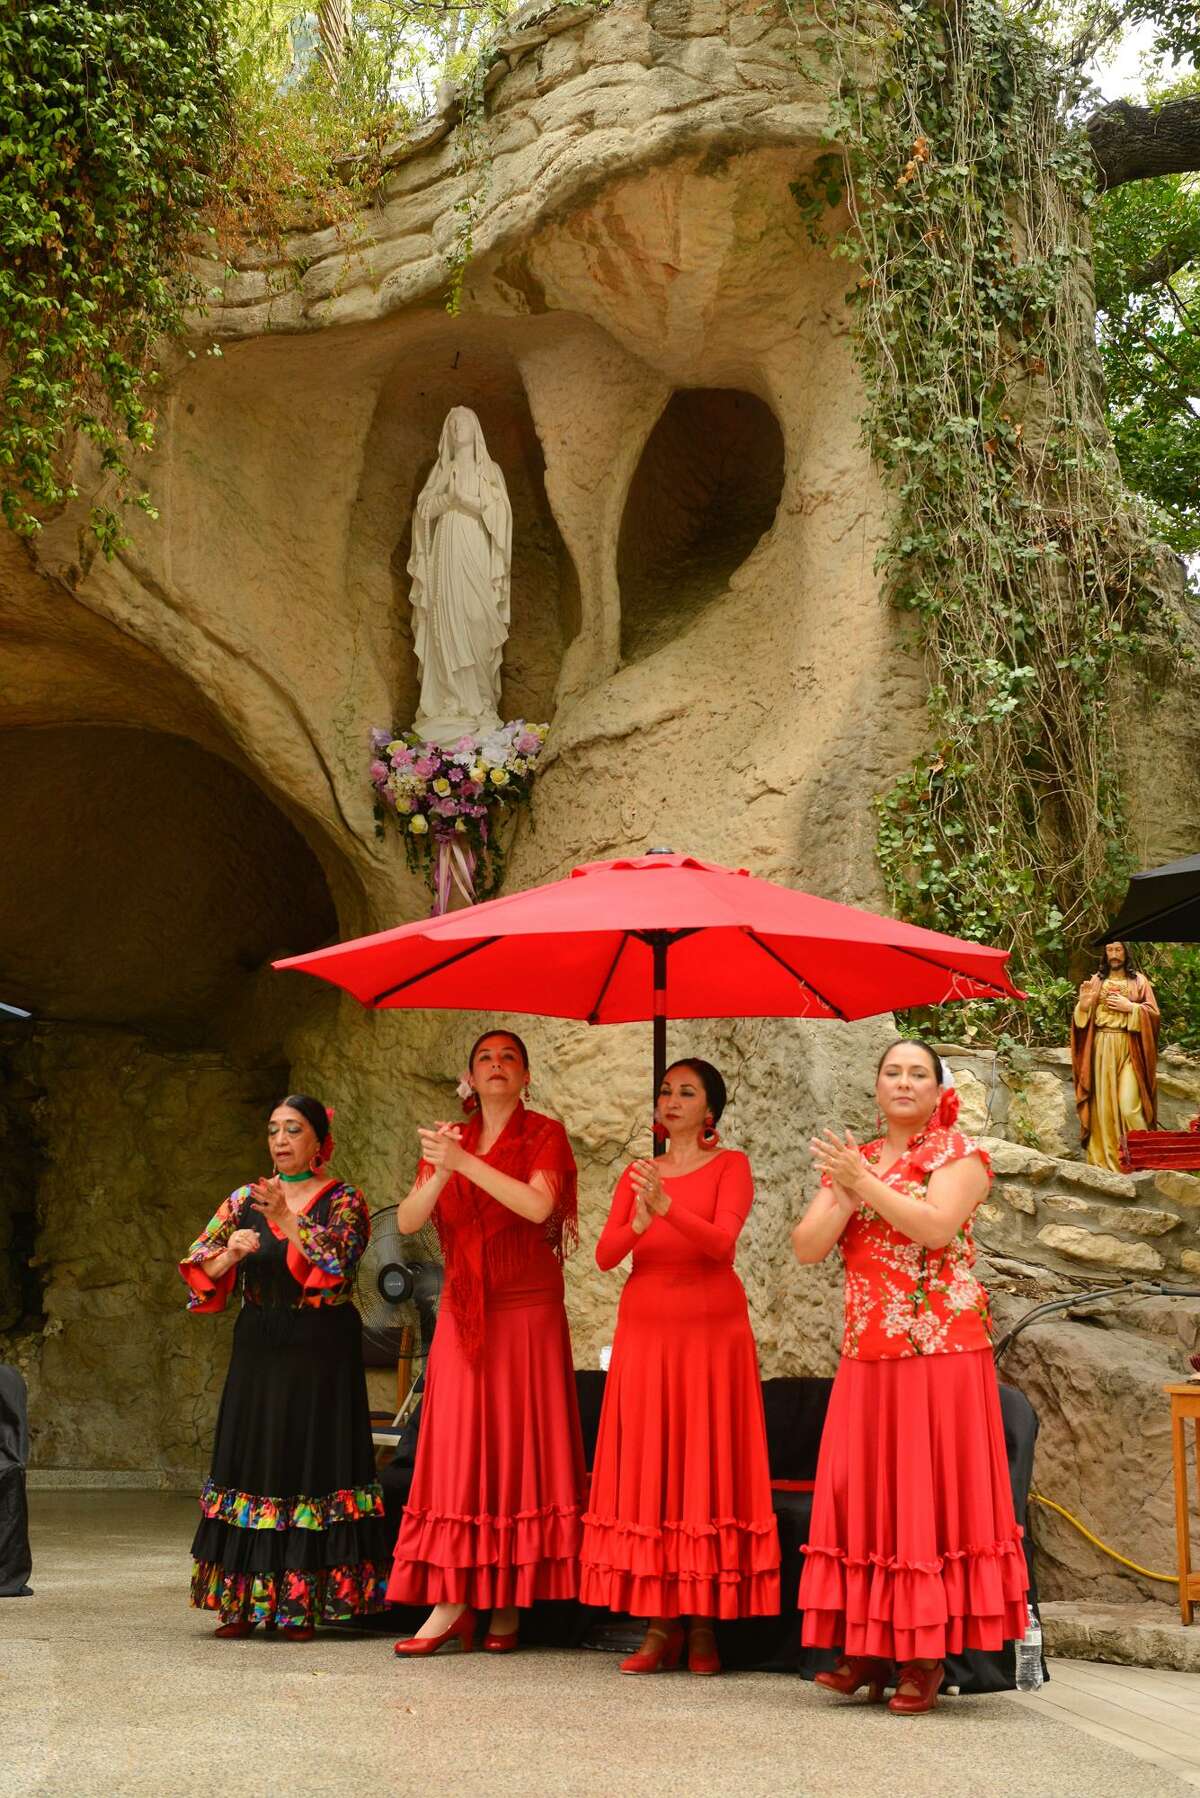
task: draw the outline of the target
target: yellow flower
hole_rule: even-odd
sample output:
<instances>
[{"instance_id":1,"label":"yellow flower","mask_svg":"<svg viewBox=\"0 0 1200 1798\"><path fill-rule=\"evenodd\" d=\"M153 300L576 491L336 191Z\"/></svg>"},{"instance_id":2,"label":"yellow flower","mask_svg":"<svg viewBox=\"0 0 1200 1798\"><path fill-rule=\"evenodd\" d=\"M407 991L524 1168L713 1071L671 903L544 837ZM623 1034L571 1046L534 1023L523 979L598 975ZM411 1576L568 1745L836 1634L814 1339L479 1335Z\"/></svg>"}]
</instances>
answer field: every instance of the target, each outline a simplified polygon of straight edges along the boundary
<instances>
[{"instance_id":1,"label":"yellow flower","mask_svg":"<svg viewBox=\"0 0 1200 1798\"><path fill-rule=\"evenodd\" d=\"M424 814L416 813L411 819L408 826L410 833L420 835L428 832L428 822Z\"/></svg>"},{"instance_id":2,"label":"yellow flower","mask_svg":"<svg viewBox=\"0 0 1200 1798\"><path fill-rule=\"evenodd\" d=\"M493 784L498 787L502 787L508 783L509 777L507 770L501 767L492 769L490 777Z\"/></svg>"},{"instance_id":3,"label":"yellow flower","mask_svg":"<svg viewBox=\"0 0 1200 1798\"><path fill-rule=\"evenodd\" d=\"M396 803L396 809L399 814L403 815L407 815L413 811L412 801L407 798L397 798Z\"/></svg>"},{"instance_id":4,"label":"yellow flower","mask_svg":"<svg viewBox=\"0 0 1200 1798\"><path fill-rule=\"evenodd\" d=\"M486 780L487 774L486 766L482 761L478 761L471 769L471 778L478 783L482 783Z\"/></svg>"},{"instance_id":5,"label":"yellow flower","mask_svg":"<svg viewBox=\"0 0 1200 1798\"><path fill-rule=\"evenodd\" d=\"M441 796L446 796L450 793L451 789L449 781L444 778L439 778L433 782L433 790Z\"/></svg>"},{"instance_id":6,"label":"yellow flower","mask_svg":"<svg viewBox=\"0 0 1200 1798\"><path fill-rule=\"evenodd\" d=\"M460 817L455 820L454 828L456 832L465 833L467 828L466 821Z\"/></svg>"}]
</instances>

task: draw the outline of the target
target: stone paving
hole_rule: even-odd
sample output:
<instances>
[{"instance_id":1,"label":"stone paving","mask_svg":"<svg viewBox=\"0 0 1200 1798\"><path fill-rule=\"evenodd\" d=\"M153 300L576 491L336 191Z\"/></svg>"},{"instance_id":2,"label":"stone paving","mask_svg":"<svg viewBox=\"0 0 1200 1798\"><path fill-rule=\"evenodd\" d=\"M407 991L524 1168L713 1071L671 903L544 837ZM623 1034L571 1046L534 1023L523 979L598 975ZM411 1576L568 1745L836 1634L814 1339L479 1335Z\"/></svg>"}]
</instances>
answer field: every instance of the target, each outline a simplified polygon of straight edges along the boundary
<instances>
[{"instance_id":1,"label":"stone paving","mask_svg":"<svg viewBox=\"0 0 1200 1798\"><path fill-rule=\"evenodd\" d=\"M210 1621L187 1609L188 1555L195 1503L174 1493L42 1490L32 1493L36 1596L0 1603L0 1798L123 1798L127 1794L272 1798L299 1793L481 1794L486 1798L627 1798L682 1792L733 1798L822 1798L827 1793L866 1798L976 1798L1166 1798L1192 1790L1164 1771L1008 1696L944 1701L930 1717L903 1720L871 1706L827 1699L801 1680L779 1675L622 1679L612 1657L584 1652L441 1658L416 1667L395 1662L388 1637L323 1632L307 1647L262 1637L231 1643L214 1640Z\"/></svg>"}]
</instances>

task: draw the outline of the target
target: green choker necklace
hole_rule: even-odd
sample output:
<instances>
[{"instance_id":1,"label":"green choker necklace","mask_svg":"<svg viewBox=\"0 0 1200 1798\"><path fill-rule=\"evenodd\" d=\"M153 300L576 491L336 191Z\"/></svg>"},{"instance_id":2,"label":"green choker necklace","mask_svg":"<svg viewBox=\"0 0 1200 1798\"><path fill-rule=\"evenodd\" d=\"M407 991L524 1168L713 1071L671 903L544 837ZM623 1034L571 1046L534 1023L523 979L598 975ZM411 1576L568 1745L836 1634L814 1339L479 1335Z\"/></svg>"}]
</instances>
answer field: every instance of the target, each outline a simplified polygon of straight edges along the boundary
<instances>
[{"instance_id":1,"label":"green choker necklace","mask_svg":"<svg viewBox=\"0 0 1200 1798\"><path fill-rule=\"evenodd\" d=\"M279 1172L277 1176L283 1183L299 1183L317 1177L310 1169L304 1172L296 1174L290 1174Z\"/></svg>"}]
</instances>

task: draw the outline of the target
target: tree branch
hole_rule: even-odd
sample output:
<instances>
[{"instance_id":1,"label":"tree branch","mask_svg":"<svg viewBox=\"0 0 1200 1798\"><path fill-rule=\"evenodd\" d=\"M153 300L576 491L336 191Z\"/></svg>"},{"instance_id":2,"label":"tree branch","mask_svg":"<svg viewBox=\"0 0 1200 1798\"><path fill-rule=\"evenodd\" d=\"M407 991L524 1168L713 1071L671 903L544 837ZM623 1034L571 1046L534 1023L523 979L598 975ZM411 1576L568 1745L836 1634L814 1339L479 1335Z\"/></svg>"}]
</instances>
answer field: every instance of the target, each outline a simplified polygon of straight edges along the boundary
<instances>
[{"instance_id":1,"label":"tree branch","mask_svg":"<svg viewBox=\"0 0 1200 1798\"><path fill-rule=\"evenodd\" d=\"M1181 244L1168 242L1144 263L1125 270L1125 280L1129 292L1143 293L1170 282L1174 276L1197 260L1197 249L1193 243Z\"/></svg>"},{"instance_id":2,"label":"tree branch","mask_svg":"<svg viewBox=\"0 0 1200 1798\"><path fill-rule=\"evenodd\" d=\"M1172 174L1200 171L1200 96L1189 96L1154 108L1120 100L1109 103L1092 115L1086 127L1102 188L1109 190L1128 182Z\"/></svg>"}]
</instances>

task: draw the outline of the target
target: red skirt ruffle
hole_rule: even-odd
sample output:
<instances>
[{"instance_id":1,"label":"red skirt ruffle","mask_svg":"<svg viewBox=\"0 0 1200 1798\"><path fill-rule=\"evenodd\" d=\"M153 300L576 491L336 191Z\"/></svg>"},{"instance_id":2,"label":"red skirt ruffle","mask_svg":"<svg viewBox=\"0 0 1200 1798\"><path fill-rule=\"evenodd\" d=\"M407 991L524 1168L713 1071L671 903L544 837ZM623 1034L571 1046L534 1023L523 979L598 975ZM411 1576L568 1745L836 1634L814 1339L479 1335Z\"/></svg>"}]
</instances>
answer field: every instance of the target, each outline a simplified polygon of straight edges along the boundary
<instances>
[{"instance_id":1,"label":"red skirt ruffle","mask_svg":"<svg viewBox=\"0 0 1200 1798\"><path fill-rule=\"evenodd\" d=\"M639 1616L734 1618L779 1613L779 1544L771 1497L761 1385L743 1288L730 1266L689 1264L678 1273L657 1266L633 1273L623 1291L600 1424L581 1558L581 1602Z\"/></svg>"},{"instance_id":2,"label":"red skirt ruffle","mask_svg":"<svg viewBox=\"0 0 1200 1798\"><path fill-rule=\"evenodd\" d=\"M810 1533L799 1591L803 1644L889 1660L941 1659L971 1649L994 1651L1024 1635L1027 1625L1027 1571L1012 1498L995 1374L990 1350L879 1361L841 1360L822 1435Z\"/></svg>"},{"instance_id":3,"label":"red skirt ruffle","mask_svg":"<svg viewBox=\"0 0 1200 1798\"><path fill-rule=\"evenodd\" d=\"M585 1474L569 1333L561 1297L529 1303L488 1303L484 1352L477 1365L466 1359L450 1307L443 1303L428 1367L413 1483L399 1532L387 1594L390 1602L407 1604L462 1603L476 1609L525 1607L544 1599L569 1599L577 1597L581 1505Z\"/></svg>"}]
</instances>

